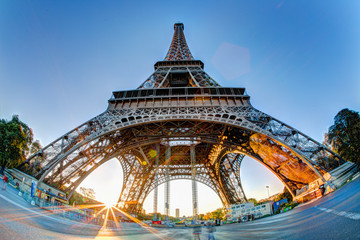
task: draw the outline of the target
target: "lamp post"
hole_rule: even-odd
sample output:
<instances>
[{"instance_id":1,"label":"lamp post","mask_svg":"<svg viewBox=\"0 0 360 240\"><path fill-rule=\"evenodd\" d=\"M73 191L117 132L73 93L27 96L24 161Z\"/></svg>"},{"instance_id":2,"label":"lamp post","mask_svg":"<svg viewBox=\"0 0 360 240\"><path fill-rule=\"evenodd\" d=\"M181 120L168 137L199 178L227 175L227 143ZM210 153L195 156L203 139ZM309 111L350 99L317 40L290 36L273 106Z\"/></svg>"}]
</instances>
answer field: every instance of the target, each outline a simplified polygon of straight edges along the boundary
<instances>
[{"instance_id":1,"label":"lamp post","mask_svg":"<svg viewBox=\"0 0 360 240\"><path fill-rule=\"evenodd\" d=\"M270 197L269 192L269 186L266 186L268 194L268 199Z\"/></svg>"}]
</instances>

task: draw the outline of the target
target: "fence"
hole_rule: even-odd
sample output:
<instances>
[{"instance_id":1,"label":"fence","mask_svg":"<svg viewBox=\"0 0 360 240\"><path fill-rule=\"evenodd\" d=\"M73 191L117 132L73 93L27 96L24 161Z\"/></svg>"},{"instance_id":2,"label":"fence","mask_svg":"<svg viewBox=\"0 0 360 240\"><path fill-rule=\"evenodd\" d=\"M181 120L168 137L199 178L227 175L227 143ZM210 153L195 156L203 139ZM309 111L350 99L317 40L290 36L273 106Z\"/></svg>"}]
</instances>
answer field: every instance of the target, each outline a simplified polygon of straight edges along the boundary
<instances>
[{"instance_id":1,"label":"fence","mask_svg":"<svg viewBox=\"0 0 360 240\"><path fill-rule=\"evenodd\" d=\"M5 169L5 173L8 178L8 186L18 191L20 196L26 201L33 205L39 206L39 207L48 211L52 212L51 216L52 215L68 219L70 220L87 224L91 224L105 227L106 228L116 228L115 221L111 220L106 220L106 226L104 226L105 220L103 214L96 215L94 210L90 209L81 209L65 204L57 202L53 203L41 198L34 196L32 197L30 192L26 189L21 189L21 187Z\"/></svg>"}]
</instances>

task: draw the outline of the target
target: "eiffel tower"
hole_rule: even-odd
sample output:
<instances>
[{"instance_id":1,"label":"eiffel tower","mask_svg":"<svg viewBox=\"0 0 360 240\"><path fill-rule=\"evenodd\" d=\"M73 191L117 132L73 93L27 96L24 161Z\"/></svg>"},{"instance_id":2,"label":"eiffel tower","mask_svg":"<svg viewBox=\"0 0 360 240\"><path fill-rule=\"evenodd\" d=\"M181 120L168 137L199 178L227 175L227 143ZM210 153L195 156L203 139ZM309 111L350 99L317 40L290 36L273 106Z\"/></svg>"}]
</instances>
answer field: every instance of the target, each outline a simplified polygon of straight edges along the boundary
<instances>
[{"instance_id":1,"label":"eiffel tower","mask_svg":"<svg viewBox=\"0 0 360 240\"><path fill-rule=\"evenodd\" d=\"M66 192L68 199L84 179L101 165L111 159L117 159L123 168L123 187L117 204L127 211L133 213L141 212L144 199L154 190L154 213L158 213L157 204L158 186L165 183L165 215L169 215L170 181L178 179L192 179L193 215L198 215L197 182L205 184L217 193L224 206L247 201L241 184L240 169L244 156L249 156L262 164L280 179L292 195L296 197L297 190L318 179L326 183L324 175L346 161L321 144L290 126L254 108L250 103L250 96L246 94L245 88L222 87L204 71L204 62L194 59L185 40L183 23L175 23L174 33L168 53L163 61L159 61L154 65L155 71L136 90L114 91L108 103L106 111L70 131L54 141L29 158L18 168L35 177L41 182L54 186Z\"/></svg>"}]
</instances>

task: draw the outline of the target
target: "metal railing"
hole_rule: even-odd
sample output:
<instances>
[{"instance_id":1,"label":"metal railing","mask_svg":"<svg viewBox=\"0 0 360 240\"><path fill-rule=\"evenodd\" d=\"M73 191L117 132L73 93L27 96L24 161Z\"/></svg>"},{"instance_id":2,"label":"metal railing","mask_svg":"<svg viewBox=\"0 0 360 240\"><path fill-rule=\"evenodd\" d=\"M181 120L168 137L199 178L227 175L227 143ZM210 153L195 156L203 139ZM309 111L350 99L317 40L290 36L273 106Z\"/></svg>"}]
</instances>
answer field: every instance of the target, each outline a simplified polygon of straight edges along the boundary
<instances>
[{"instance_id":1,"label":"metal railing","mask_svg":"<svg viewBox=\"0 0 360 240\"><path fill-rule=\"evenodd\" d=\"M34 196L32 197L30 191L20 189L20 186L15 182L13 177L6 171L5 172L8 178L8 186L18 191L18 195L23 198L26 202L52 212L51 216L56 216L68 219L69 220L83 223L87 224L91 224L105 227L106 228L116 228L116 222L108 219L106 222L106 226L104 226L105 219L103 218L103 214L96 215L94 210L88 209L81 209L71 206L67 204L63 204L58 202L53 203L41 198ZM92 212L92 214L84 214L84 212ZM2 174L0 176L2 179Z\"/></svg>"}]
</instances>

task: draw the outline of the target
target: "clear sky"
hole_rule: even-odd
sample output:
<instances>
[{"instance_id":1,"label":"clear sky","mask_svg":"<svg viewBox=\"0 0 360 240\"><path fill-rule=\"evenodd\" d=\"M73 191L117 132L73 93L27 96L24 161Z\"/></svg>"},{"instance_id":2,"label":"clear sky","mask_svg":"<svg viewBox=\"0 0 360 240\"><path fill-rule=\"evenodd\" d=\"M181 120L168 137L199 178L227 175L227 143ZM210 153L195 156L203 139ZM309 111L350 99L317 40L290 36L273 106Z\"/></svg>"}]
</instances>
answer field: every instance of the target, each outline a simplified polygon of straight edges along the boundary
<instances>
[{"instance_id":1,"label":"clear sky","mask_svg":"<svg viewBox=\"0 0 360 240\"><path fill-rule=\"evenodd\" d=\"M187 42L194 57L205 62L205 71L224 87L246 87L253 106L288 124L321 142L336 113L345 107L360 111L360 1L283 1L279 0L247 1L58 1L12 1L1 0L0 8L0 117L9 119L15 113L33 129L36 138L46 145L75 127L104 111L112 91L137 88L153 71L153 63L164 58L169 47L173 33L173 23L180 21L184 23ZM283 190L281 183L253 159L245 159L240 172L247 197L263 198L267 196L265 186L270 185L270 194ZM116 199L120 191L122 178L121 168L116 161L109 161L81 185L94 188L99 200ZM191 215L191 196L190 183L186 181L172 182L171 213L175 214L175 208L180 208L181 215ZM208 188L200 184L199 211L204 212L220 207L220 199ZM152 193L145 202L145 210L152 211ZM159 209L163 211L163 201L159 201ZM163 200L162 191L158 199Z\"/></svg>"}]
</instances>

